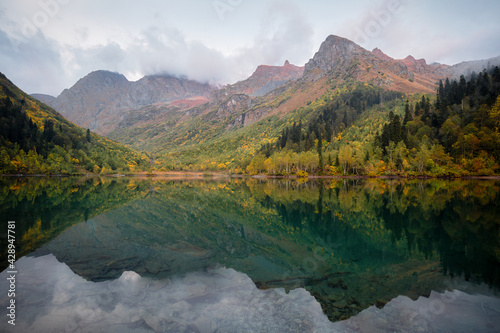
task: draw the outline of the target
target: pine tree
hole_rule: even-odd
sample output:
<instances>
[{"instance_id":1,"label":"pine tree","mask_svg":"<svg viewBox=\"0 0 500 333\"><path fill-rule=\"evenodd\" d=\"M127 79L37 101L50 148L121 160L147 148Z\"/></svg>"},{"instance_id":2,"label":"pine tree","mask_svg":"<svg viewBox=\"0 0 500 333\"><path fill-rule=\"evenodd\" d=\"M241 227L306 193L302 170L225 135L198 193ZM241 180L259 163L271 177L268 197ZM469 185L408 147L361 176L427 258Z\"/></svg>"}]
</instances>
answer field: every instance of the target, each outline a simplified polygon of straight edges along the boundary
<instances>
[{"instance_id":1,"label":"pine tree","mask_svg":"<svg viewBox=\"0 0 500 333\"><path fill-rule=\"evenodd\" d=\"M317 150L319 158L319 174L322 174L324 169L323 155L322 148L322 139L320 134L318 137L318 139Z\"/></svg>"},{"instance_id":2,"label":"pine tree","mask_svg":"<svg viewBox=\"0 0 500 333\"><path fill-rule=\"evenodd\" d=\"M406 125L408 122L413 120L410 109L409 100L407 100L405 107L405 114L404 118L403 125Z\"/></svg>"},{"instance_id":3,"label":"pine tree","mask_svg":"<svg viewBox=\"0 0 500 333\"><path fill-rule=\"evenodd\" d=\"M49 119L44 122L44 130L42 136L43 139L47 142L52 142L53 139L55 135L54 127L54 123L53 121Z\"/></svg>"}]
</instances>

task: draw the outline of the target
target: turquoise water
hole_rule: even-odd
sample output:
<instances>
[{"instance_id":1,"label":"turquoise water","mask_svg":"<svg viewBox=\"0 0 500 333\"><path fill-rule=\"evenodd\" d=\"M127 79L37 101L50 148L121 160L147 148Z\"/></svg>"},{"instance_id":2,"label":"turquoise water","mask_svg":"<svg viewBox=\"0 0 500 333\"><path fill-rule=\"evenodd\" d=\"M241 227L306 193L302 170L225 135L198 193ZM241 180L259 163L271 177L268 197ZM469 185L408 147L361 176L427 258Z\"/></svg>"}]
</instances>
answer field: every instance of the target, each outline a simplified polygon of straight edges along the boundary
<instances>
[{"instance_id":1,"label":"turquoise water","mask_svg":"<svg viewBox=\"0 0 500 333\"><path fill-rule=\"evenodd\" d=\"M241 179L207 180L114 179L38 178L18 179L4 178L0 181L2 194L2 216L6 221L16 221L16 254L21 258L16 264L16 327L0 321L0 327L13 332L20 329L42 332L241 332L424 331L463 331L494 332L500 323L500 302L497 295L500 282L500 217L499 182L491 180L423 181L374 180L308 181ZM0 276L0 301L4 310L12 297L8 297L7 242L2 238L4 271Z\"/></svg>"}]
</instances>

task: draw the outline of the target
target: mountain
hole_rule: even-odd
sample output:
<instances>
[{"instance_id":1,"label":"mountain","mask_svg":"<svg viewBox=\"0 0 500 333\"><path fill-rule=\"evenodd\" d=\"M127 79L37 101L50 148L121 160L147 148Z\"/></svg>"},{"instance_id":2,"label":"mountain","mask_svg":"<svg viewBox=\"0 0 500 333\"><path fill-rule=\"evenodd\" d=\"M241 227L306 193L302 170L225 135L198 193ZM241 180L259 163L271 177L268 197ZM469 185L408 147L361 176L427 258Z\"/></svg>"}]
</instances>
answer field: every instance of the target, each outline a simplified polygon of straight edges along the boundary
<instances>
[{"instance_id":1,"label":"mountain","mask_svg":"<svg viewBox=\"0 0 500 333\"><path fill-rule=\"evenodd\" d=\"M453 66L451 66L448 73L451 78L457 78L462 75L470 76L473 72L478 73L482 72L484 69L488 69L496 66L500 66L500 56L495 57L483 60L470 61L462 62Z\"/></svg>"},{"instance_id":2,"label":"mountain","mask_svg":"<svg viewBox=\"0 0 500 333\"><path fill-rule=\"evenodd\" d=\"M366 82L378 88L398 91L405 90L409 92L435 92L436 84L426 87L412 81L416 77L405 64L392 60L384 60L346 39L335 36L329 36L312 59L302 68L285 62L284 66L259 66L252 76L243 81L212 91L210 103L193 108L188 111L168 110L163 106L154 105L130 112L120 124L107 135L113 139L141 150L151 151L184 150L195 149L200 142L215 141L239 129L248 127L258 135L263 135L252 127L268 116L276 116L284 119L296 116L296 111L306 107L310 109L316 102L334 92L337 85L350 80ZM275 82L281 83L278 87L262 95L256 92L264 90ZM277 135L280 126L268 130L268 135ZM251 144L254 150L260 143Z\"/></svg>"},{"instance_id":3,"label":"mountain","mask_svg":"<svg viewBox=\"0 0 500 333\"><path fill-rule=\"evenodd\" d=\"M420 85L420 86L433 88L433 91L425 91L430 93L435 91L435 85L439 80L444 78L449 75L449 66L445 65L435 64L428 65L425 59L416 59L410 55L403 59L394 59L390 57L377 48L375 48L372 52L374 55L383 60L390 61L395 61L400 63L406 66L410 72L412 72L414 75L413 81Z\"/></svg>"},{"instance_id":4,"label":"mountain","mask_svg":"<svg viewBox=\"0 0 500 333\"><path fill-rule=\"evenodd\" d=\"M500 56L482 60L468 61L459 63L451 66L437 63L429 64L426 63L425 59L416 59L410 55L404 59L396 60L407 66L409 70L414 73L423 74L427 79L435 81L447 77L451 79L458 79L461 75L470 76L473 72L478 73L482 72L484 69L488 69L500 65ZM381 50L376 48L371 52L381 59L391 61L395 60L387 55Z\"/></svg>"},{"instance_id":5,"label":"mountain","mask_svg":"<svg viewBox=\"0 0 500 333\"><path fill-rule=\"evenodd\" d=\"M30 94L31 96L32 97L49 106L53 103L56 98L56 97L50 95L44 94L40 94L34 93L36 94Z\"/></svg>"},{"instance_id":6,"label":"mountain","mask_svg":"<svg viewBox=\"0 0 500 333\"><path fill-rule=\"evenodd\" d=\"M0 174L66 174L105 173L139 171L145 169L149 164L149 160L143 155L103 137L75 125L51 108L23 92L0 72Z\"/></svg>"},{"instance_id":7,"label":"mountain","mask_svg":"<svg viewBox=\"0 0 500 333\"><path fill-rule=\"evenodd\" d=\"M130 123L130 119L138 119L142 121L156 121L158 114L168 111L176 111L187 110L205 103L211 100L218 101L234 94L243 94L255 97L261 96L291 80L301 77L304 68L292 65L287 60L283 66L259 66L255 72L247 79L217 90L213 86L186 79L165 75L157 75L147 76L136 82L129 82L123 75L106 71L96 71L79 80L73 87L65 90L54 101L46 96L36 95L40 99L53 107L70 120L81 126L105 135L111 132L118 127L123 127ZM141 115L143 108L158 111Z\"/></svg>"},{"instance_id":8,"label":"mountain","mask_svg":"<svg viewBox=\"0 0 500 333\"><path fill-rule=\"evenodd\" d=\"M157 75L147 76L135 82L130 82L121 74L104 71L96 71L87 75L70 88L65 90L50 104L68 119L83 127L88 128L102 134L109 133L122 118L124 111L139 108L156 103L167 103L177 100L189 99L197 96L208 97L214 87L208 84L204 84L194 81L167 75ZM181 101L176 105L182 105Z\"/></svg>"},{"instance_id":9,"label":"mountain","mask_svg":"<svg viewBox=\"0 0 500 333\"><path fill-rule=\"evenodd\" d=\"M384 60L391 61L389 60L394 60L394 59L385 54L383 51L378 48L376 48L372 50L372 53L376 56Z\"/></svg>"},{"instance_id":10,"label":"mountain","mask_svg":"<svg viewBox=\"0 0 500 333\"><path fill-rule=\"evenodd\" d=\"M497 97L496 84L486 85L499 79L497 74L482 73L470 82L446 85L440 93L439 103L435 104L439 80L446 78L450 72L450 66L434 64L409 56L404 59L393 59L377 49L371 52L344 38L329 35L314 56L305 66L302 77L292 80L261 96L251 96L227 87L214 91L210 102L187 111L164 113L164 120L136 126L132 123L110 133L110 137L138 149L154 152L163 169L214 170L229 170L233 172L280 174L316 172L365 174L374 175L399 173L420 175L425 174L457 175L490 174L499 168L500 154L494 146L481 144L464 155L458 154L460 145L470 145L466 140L485 143L495 141L493 119L489 120L488 114L494 115L493 103ZM398 156L395 160L388 152L393 152L397 142ZM458 101L458 97L469 100L468 106ZM481 103L487 103L485 108L478 112ZM485 132L475 130L486 126ZM426 164L431 158L435 158L435 162ZM464 137L474 132L474 137ZM462 129L468 124L467 133ZM462 109L467 113L456 113Z\"/></svg>"},{"instance_id":11,"label":"mountain","mask_svg":"<svg viewBox=\"0 0 500 333\"><path fill-rule=\"evenodd\" d=\"M417 61L410 57L404 60L395 60L376 49L372 52L364 49L350 40L337 36L330 35L322 44L319 50L315 55L305 66L305 76L313 80L326 76L341 80L348 78L369 83L389 89L406 93L434 93L437 80L446 76L445 72L438 66L427 66L424 61Z\"/></svg>"},{"instance_id":12,"label":"mountain","mask_svg":"<svg viewBox=\"0 0 500 333\"><path fill-rule=\"evenodd\" d=\"M459 85L447 85L439 94L448 96L439 106L434 104L439 81L449 76L458 67L434 64L409 56L404 59L393 59L377 48L371 52L347 39L331 35L323 42L319 49L303 68L286 63L282 66L259 66L248 79L217 89L213 87L166 76L150 76L136 82L129 82L123 75L102 71L91 73L58 97L55 102L67 101L66 109L77 118L80 111L81 122L98 129L112 139L136 149L156 154L159 170L228 170L239 172L289 173L291 169L297 171L326 170L322 166L328 165L339 172L331 162L339 159L341 147L356 142L356 147L350 150L358 164L361 160L373 162L373 166L362 171L371 175L394 170L394 161L386 156L391 143L400 143L405 134L404 144L412 152L408 158L396 161L415 162L417 153L426 155L431 143L439 142L447 154L454 154L453 141L460 137L461 126L474 120L478 106L472 104L477 101L491 107L495 97L495 91L490 91L485 82L497 80L495 75L483 73L466 87L461 83L460 90L452 96L448 93ZM264 162L273 155L278 160L291 159L280 155L282 150L294 153L297 160L285 168L263 168ZM450 112L465 108L465 104L457 107L457 96L467 97L470 105L466 114L451 114L458 116L447 122ZM496 152L487 150L481 158L496 156ZM477 128L484 127L485 109ZM343 165L343 173L349 172L350 162ZM324 158L319 158L315 149L325 152ZM495 166L480 160L490 166L480 170L494 170ZM421 174L426 168L421 164L417 171ZM441 142L447 135L452 144ZM403 126L413 126L406 131L402 131ZM321 149L316 146L324 141L325 145ZM394 127L386 128L388 122ZM480 96L486 91L489 96ZM455 123L464 117L463 122ZM268 166L275 162L267 161Z\"/></svg>"},{"instance_id":13,"label":"mountain","mask_svg":"<svg viewBox=\"0 0 500 333\"><path fill-rule=\"evenodd\" d=\"M224 96L228 96L234 94L243 94L253 97L262 96L271 91L283 85L289 81L302 77L305 68L290 64L288 60L286 60L283 66L276 66L260 65L250 77L242 81L226 86L219 90L214 92L214 99L220 101Z\"/></svg>"}]
</instances>

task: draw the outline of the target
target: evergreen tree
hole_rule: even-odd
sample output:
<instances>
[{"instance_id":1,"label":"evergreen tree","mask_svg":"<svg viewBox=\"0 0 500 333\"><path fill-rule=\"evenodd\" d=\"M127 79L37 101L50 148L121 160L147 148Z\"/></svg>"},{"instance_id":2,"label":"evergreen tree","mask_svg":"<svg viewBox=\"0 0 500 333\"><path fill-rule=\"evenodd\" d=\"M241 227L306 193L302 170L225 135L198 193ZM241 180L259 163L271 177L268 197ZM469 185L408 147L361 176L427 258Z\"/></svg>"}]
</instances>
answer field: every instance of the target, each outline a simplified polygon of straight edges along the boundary
<instances>
[{"instance_id":1,"label":"evergreen tree","mask_svg":"<svg viewBox=\"0 0 500 333\"><path fill-rule=\"evenodd\" d=\"M323 154L322 149L323 151L322 139L320 134L318 137L318 140L317 149L319 160L319 173L322 174L324 169Z\"/></svg>"},{"instance_id":2,"label":"evergreen tree","mask_svg":"<svg viewBox=\"0 0 500 333\"><path fill-rule=\"evenodd\" d=\"M50 119L44 121L44 130L42 136L42 137L45 141L49 143L52 142L53 139L55 135L54 126L54 122Z\"/></svg>"},{"instance_id":3,"label":"evergreen tree","mask_svg":"<svg viewBox=\"0 0 500 333\"><path fill-rule=\"evenodd\" d=\"M403 125L406 125L408 122L413 120L410 109L409 100L407 100L405 107L405 114L404 118Z\"/></svg>"}]
</instances>

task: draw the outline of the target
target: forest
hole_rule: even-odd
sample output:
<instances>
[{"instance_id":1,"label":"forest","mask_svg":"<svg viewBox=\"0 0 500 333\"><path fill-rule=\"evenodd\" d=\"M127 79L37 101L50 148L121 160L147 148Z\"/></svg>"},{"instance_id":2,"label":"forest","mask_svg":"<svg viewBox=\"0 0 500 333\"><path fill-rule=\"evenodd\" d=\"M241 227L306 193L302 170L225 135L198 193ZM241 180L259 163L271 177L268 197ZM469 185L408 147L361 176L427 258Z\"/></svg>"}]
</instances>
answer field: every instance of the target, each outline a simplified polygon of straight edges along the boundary
<instances>
[{"instance_id":1,"label":"forest","mask_svg":"<svg viewBox=\"0 0 500 333\"><path fill-rule=\"evenodd\" d=\"M143 155L116 143L81 128L69 122L51 108L25 94L12 84L2 73L0 79L0 174L70 174L132 172L138 171L148 168L149 160Z\"/></svg>"},{"instance_id":2,"label":"forest","mask_svg":"<svg viewBox=\"0 0 500 333\"><path fill-rule=\"evenodd\" d=\"M309 174L330 175L355 175L382 176L386 175L455 177L475 175L491 175L499 173L500 157L500 69L496 67L477 74L473 73L467 80L463 75L459 80L446 80L440 83L435 96L413 95L401 99L402 93L384 91L370 85L360 83L343 94L339 94L316 112L307 122L299 122L285 128L275 142L264 144L245 169L250 174L295 175L304 176Z\"/></svg>"}]
</instances>

